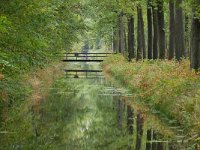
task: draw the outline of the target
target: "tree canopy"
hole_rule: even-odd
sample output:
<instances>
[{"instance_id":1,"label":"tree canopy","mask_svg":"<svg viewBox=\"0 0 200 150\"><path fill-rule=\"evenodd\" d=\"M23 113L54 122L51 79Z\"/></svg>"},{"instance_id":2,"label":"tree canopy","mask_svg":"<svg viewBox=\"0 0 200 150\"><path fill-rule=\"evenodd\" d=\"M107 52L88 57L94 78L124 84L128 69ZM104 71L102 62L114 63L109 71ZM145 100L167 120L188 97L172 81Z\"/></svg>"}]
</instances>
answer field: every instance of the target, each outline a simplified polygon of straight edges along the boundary
<instances>
[{"instance_id":1,"label":"tree canopy","mask_svg":"<svg viewBox=\"0 0 200 150\"><path fill-rule=\"evenodd\" d=\"M16 72L20 72L24 70L28 70L32 67L36 66L40 66L59 55L56 55L62 51L69 50L73 43L79 39L80 32L84 30L85 26L84 21L81 16L81 11L82 5L79 0L71 0L67 1L63 0L53 0L33 1L29 0L21 1L18 0L14 1L8 1L2 0L0 8L0 53L1 57L0 62L1 69L0 71L7 74Z\"/></svg>"}]
</instances>

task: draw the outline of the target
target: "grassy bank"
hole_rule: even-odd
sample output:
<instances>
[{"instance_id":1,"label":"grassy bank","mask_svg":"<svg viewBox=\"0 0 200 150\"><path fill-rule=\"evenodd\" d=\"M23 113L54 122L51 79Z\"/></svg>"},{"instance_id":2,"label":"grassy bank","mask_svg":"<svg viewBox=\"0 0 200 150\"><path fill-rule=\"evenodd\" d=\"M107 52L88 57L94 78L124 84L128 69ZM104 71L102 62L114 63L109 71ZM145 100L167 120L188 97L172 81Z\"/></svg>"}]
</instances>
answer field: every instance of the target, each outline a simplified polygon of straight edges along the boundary
<instances>
[{"instance_id":1,"label":"grassy bank","mask_svg":"<svg viewBox=\"0 0 200 150\"><path fill-rule=\"evenodd\" d=\"M20 79L10 79L10 81L6 80L2 80L1 82L5 82L5 84L10 85L6 88L4 84L4 89L0 93L1 114L0 137L0 142L1 144L0 149L10 149L13 145L13 149L17 148L22 149L30 149L25 147L21 147L18 143L22 143L26 146L32 146L30 143L31 141L35 141L36 137L39 136L37 124L41 116L41 106L47 96L50 89L54 81L63 75L63 65L59 62L55 62L50 64L44 68L35 70L28 74L24 74ZM37 145L38 144L33 142L33 145Z\"/></svg>"},{"instance_id":2,"label":"grassy bank","mask_svg":"<svg viewBox=\"0 0 200 150\"><path fill-rule=\"evenodd\" d=\"M31 107L37 111L37 108L45 96L47 92L46 89L47 89L51 86L52 82L62 74L61 70L62 66L63 65L58 62L54 62L54 63L48 65L47 64L45 68L41 69L36 69L29 73L21 75L16 75L16 77L8 78L2 78L0 81L0 118L1 126L5 126L7 121L11 115L10 112L14 112L20 110L22 105L26 105L26 107Z\"/></svg>"},{"instance_id":3,"label":"grassy bank","mask_svg":"<svg viewBox=\"0 0 200 150\"><path fill-rule=\"evenodd\" d=\"M176 119L185 130L186 133L188 133L188 137L193 137L190 139L196 142L200 142L199 136L200 132L200 76L191 71L189 65L189 61L186 60L180 63L172 61L163 61L155 60L157 61L132 62L128 62L123 56L119 55L113 55L103 62L103 66L105 73L111 76L125 86L131 89L133 96L132 102L136 101L146 105L152 109L156 110L166 116L169 120Z\"/></svg>"}]
</instances>

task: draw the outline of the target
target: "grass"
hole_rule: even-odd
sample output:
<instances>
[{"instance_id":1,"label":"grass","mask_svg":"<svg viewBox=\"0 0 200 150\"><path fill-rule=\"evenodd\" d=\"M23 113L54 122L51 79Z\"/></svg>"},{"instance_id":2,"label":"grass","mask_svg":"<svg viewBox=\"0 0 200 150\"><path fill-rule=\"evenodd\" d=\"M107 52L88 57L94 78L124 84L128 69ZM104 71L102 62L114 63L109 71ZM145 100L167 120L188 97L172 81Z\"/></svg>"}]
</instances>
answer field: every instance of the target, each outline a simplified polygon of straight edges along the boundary
<instances>
[{"instance_id":1,"label":"grass","mask_svg":"<svg viewBox=\"0 0 200 150\"><path fill-rule=\"evenodd\" d=\"M198 74L190 70L190 66L189 60L183 60L182 62L154 60L148 61L137 61L128 62L123 56L119 55L113 55L104 61L102 65L106 74L108 74L118 81L122 84L130 89L134 95L132 101L132 102L137 101L144 104L153 109L159 111L168 118L177 120L180 124L185 130L189 137L196 137L192 140L199 143L199 136L193 136L200 134L200 79Z\"/></svg>"}]
</instances>

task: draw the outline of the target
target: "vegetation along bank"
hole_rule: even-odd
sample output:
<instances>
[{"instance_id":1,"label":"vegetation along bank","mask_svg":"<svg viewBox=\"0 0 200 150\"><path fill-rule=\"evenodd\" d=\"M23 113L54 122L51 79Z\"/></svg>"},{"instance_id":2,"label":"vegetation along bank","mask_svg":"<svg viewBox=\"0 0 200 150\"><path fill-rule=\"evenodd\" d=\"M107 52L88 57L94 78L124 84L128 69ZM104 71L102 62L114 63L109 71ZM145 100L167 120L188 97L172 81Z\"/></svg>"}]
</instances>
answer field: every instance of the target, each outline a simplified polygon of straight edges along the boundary
<instances>
[{"instance_id":1,"label":"vegetation along bank","mask_svg":"<svg viewBox=\"0 0 200 150\"><path fill-rule=\"evenodd\" d=\"M189 61L185 60L181 62L157 60L143 61L137 61L129 62L122 56L117 54L108 58L102 65L104 69L105 73L111 76L122 84L127 87L131 90L133 94L133 98L130 99L132 103L138 102L148 106L153 110L156 110L160 112L160 114L165 115L170 120L175 119L184 128L184 132L188 133L188 137L192 137L194 141L198 142L198 136L200 132L200 101L199 103L200 95L200 81L199 74L192 72L189 68Z\"/></svg>"}]
</instances>

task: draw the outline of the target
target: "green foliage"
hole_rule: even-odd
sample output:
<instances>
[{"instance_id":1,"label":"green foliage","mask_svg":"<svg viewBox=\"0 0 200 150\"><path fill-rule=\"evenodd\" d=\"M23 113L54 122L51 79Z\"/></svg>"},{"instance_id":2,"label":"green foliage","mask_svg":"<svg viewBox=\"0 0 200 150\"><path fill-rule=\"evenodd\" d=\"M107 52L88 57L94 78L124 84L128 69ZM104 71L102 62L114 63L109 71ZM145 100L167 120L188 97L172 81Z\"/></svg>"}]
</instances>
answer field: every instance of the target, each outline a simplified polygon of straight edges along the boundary
<instances>
[{"instance_id":1,"label":"green foliage","mask_svg":"<svg viewBox=\"0 0 200 150\"><path fill-rule=\"evenodd\" d=\"M11 23L6 16L0 16L0 33L4 33L8 32L8 30L11 25Z\"/></svg>"},{"instance_id":2,"label":"green foliage","mask_svg":"<svg viewBox=\"0 0 200 150\"><path fill-rule=\"evenodd\" d=\"M60 56L64 52L69 50L78 39L81 31L82 33L85 29L85 24L82 18L81 13L81 6L80 0L67 0L69 1L61 0L34 0L36 1L28 0L23 1L19 0L12 1L0 0L0 48L0 104L2 109L5 102L10 105L14 105L19 102L23 101L27 94L29 94L29 88L21 84L23 75L37 68L42 68L49 64L51 61L62 59Z\"/></svg>"},{"instance_id":3,"label":"green foliage","mask_svg":"<svg viewBox=\"0 0 200 150\"><path fill-rule=\"evenodd\" d=\"M1 37L0 46L0 72L9 76L16 75L23 72L27 71L34 67L41 67L53 59L58 58L58 54L70 49L74 42L78 40L79 32L85 29L84 23L81 17L80 10L81 6L80 1L67 1L61 0L57 1L53 0L47 1L34 1L26 0L22 2L18 0L16 1L7 1L1 0L0 13L0 39Z\"/></svg>"}]
</instances>

